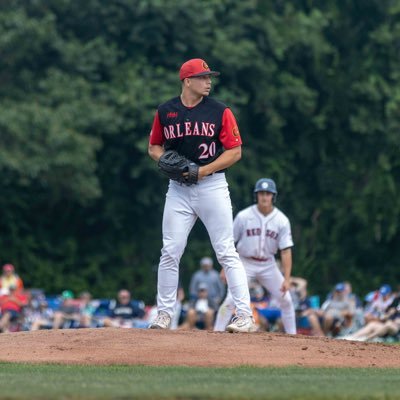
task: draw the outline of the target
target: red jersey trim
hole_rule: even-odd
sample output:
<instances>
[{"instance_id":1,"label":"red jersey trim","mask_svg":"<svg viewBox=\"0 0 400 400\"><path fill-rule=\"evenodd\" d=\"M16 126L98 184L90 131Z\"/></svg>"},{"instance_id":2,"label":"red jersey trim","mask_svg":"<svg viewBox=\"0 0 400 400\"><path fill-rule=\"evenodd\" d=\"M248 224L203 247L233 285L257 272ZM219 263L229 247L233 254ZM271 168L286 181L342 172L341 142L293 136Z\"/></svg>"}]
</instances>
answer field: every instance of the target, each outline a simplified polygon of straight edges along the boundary
<instances>
[{"instance_id":1,"label":"red jersey trim","mask_svg":"<svg viewBox=\"0 0 400 400\"><path fill-rule=\"evenodd\" d=\"M243 145L242 142L239 129L235 118L232 112L228 107L224 111L222 119L222 126L219 138L222 144L225 149L229 149Z\"/></svg>"},{"instance_id":2,"label":"red jersey trim","mask_svg":"<svg viewBox=\"0 0 400 400\"><path fill-rule=\"evenodd\" d=\"M152 128L150 133L150 137L149 141L150 145L160 145L162 146L164 144L165 140L163 133L162 126L160 122L159 116L157 111L154 118Z\"/></svg>"}]
</instances>

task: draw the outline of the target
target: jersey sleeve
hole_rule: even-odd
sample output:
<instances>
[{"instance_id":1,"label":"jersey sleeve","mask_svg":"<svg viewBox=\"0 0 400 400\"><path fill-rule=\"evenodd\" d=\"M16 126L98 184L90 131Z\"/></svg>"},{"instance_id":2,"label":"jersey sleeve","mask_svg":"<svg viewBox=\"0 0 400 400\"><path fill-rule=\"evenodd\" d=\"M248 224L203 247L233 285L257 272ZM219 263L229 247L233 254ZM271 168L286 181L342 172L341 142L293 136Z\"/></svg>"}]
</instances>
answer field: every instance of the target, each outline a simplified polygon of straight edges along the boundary
<instances>
[{"instance_id":1,"label":"jersey sleeve","mask_svg":"<svg viewBox=\"0 0 400 400\"><path fill-rule=\"evenodd\" d=\"M228 107L224 111L222 119L222 127L219 138L222 144L225 149L230 149L242 145L242 142L238 126L235 118L232 112Z\"/></svg>"},{"instance_id":2,"label":"jersey sleeve","mask_svg":"<svg viewBox=\"0 0 400 400\"><path fill-rule=\"evenodd\" d=\"M162 126L159 118L158 111L157 111L154 118L152 128L150 133L150 137L149 142L152 145L163 145L165 140L163 133Z\"/></svg>"},{"instance_id":3,"label":"jersey sleeve","mask_svg":"<svg viewBox=\"0 0 400 400\"><path fill-rule=\"evenodd\" d=\"M291 230L290 221L286 220L281 229L279 241L279 248L280 250L288 248L293 246L294 245L292 237Z\"/></svg>"}]
</instances>

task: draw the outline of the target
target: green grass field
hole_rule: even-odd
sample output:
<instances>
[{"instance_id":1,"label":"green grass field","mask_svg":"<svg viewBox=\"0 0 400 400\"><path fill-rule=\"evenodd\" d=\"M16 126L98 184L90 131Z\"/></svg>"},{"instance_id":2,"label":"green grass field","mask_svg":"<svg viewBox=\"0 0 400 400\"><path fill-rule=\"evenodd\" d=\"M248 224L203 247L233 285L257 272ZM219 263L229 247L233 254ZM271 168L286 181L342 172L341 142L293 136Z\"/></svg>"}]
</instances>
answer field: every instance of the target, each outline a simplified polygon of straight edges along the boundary
<instances>
[{"instance_id":1,"label":"green grass field","mask_svg":"<svg viewBox=\"0 0 400 400\"><path fill-rule=\"evenodd\" d=\"M158 367L136 366L115 366L107 367L95 366L34 365L1 363L0 368L0 399L289 399L302 399L306 400L333 399L365 400L370 399L400 399L400 369L369 369L325 368L311 369L298 367L282 368L258 368L244 367L227 369L223 368Z\"/></svg>"}]
</instances>

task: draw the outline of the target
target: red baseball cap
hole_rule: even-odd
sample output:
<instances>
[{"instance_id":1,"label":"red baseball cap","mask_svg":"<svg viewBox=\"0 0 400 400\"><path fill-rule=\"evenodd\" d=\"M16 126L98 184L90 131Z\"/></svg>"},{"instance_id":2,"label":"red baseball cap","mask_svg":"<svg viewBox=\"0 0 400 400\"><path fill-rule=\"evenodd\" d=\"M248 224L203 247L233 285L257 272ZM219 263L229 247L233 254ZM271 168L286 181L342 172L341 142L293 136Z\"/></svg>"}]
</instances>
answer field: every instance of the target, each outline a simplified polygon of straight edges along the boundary
<instances>
[{"instance_id":1,"label":"red baseball cap","mask_svg":"<svg viewBox=\"0 0 400 400\"><path fill-rule=\"evenodd\" d=\"M216 71L211 71L209 67L205 61L201 59L190 59L181 66L179 76L181 81L187 78L208 75L218 76L220 73Z\"/></svg>"},{"instance_id":2,"label":"red baseball cap","mask_svg":"<svg viewBox=\"0 0 400 400\"><path fill-rule=\"evenodd\" d=\"M7 264L3 265L3 271L14 271L14 266L11 264Z\"/></svg>"}]
</instances>

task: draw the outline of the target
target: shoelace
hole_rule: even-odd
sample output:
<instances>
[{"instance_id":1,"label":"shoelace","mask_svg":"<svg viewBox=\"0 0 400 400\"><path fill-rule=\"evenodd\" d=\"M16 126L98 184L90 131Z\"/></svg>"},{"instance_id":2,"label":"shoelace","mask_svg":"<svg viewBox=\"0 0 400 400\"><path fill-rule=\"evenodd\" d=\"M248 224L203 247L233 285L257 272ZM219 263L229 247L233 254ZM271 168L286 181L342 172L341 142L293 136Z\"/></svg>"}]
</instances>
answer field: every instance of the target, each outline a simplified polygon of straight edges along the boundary
<instances>
[{"instance_id":1,"label":"shoelace","mask_svg":"<svg viewBox=\"0 0 400 400\"><path fill-rule=\"evenodd\" d=\"M157 323L168 324L169 322L169 316L163 313L160 313L157 317L155 322Z\"/></svg>"},{"instance_id":2,"label":"shoelace","mask_svg":"<svg viewBox=\"0 0 400 400\"><path fill-rule=\"evenodd\" d=\"M237 316L235 316L232 321L232 323L234 323L239 326L241 326L245 325L247 321L245 317L241 315Z\"/></svg>"}]
</instances>

